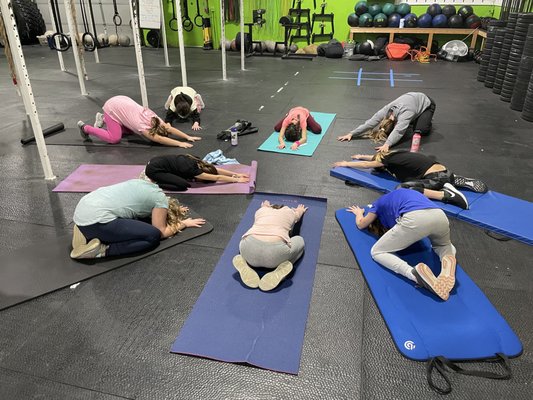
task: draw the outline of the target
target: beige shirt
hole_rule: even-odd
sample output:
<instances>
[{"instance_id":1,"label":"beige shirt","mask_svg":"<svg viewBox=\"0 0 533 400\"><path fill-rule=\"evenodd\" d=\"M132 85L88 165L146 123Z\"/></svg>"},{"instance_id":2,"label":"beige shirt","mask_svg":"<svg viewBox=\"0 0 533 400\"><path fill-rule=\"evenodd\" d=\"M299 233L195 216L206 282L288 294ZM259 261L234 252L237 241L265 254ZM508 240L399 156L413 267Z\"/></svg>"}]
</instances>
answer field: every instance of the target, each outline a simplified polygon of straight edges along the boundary
<instances>
[{"instance_id":1,"label":"beige shirt","mask_svg":"<svg viewBox=\"0 0 533 400\"><path fill-rule=\"evenodd\" d=\"M269 207L261 207L255 214L255 218L254 225L241 237L244 238L250 235L259 236L276 236L280 238L285 242L289 244L290 242L289 232L298 220L298 215L295 210L289 207L283 207L280 209L276 209Z\"/></svg>"},{"instance_id":2,"label":"beige shirt","mask_svg":"<svg viewBox=\"0 0 533 400\"><path fill-rule=\"evenodd\" d=\"M198 93L193 89L189 87L176 87L171 91L170 95L165 104L165 109L169 109L174 112L176 112L174 101L175 97L181 93L182 93L190 97L192 101L191 108L191 112L197 110L197 102L196 98Z\"/></svg>"}]
</instances>

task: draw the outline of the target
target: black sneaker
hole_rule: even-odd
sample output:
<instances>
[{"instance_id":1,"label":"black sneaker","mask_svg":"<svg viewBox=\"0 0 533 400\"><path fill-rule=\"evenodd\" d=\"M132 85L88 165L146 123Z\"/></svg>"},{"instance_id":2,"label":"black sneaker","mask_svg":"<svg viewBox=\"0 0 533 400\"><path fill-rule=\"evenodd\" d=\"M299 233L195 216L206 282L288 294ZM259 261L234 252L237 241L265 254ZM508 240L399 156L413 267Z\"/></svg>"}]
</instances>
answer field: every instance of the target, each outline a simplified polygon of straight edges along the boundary
<instances>
[{"instance_id":1,"label":"black sneaker","mask_svg":"<svg viewBox=\"0 0 533 400\"><path fill-rule=\"evenodd\" d=\"M80 135L83 139L85 141L89 140L89 136L84 130L84 126L86 125L82 120L78 121L77 125L79 129L80 133Z\"/></svg>"},{"instance_id":2,"label":"black sneaker","mask_svg":"<svg viewBox=\"0 0 533 400\"><path fill-rule=\"evenodd\" d=\"M471 190L478 193L485 193L489 190L486 184L480 180L465 177L456 175L454 175L454 180L453 184L455 187L459 187Z\"/></svg>"},{"instance_id":3,"label":"black sneaker","mask_svg":"<svg viewBox=\"0 0 533 400\"><path fill-rule=\"evenodd\" d=\"M468 202L465 196L457 189L449 183L445 183L443 188L444 196L442 200L444 203L451 204L455 205L463 209L468 209Z\"/></svg>"}]
</instances>

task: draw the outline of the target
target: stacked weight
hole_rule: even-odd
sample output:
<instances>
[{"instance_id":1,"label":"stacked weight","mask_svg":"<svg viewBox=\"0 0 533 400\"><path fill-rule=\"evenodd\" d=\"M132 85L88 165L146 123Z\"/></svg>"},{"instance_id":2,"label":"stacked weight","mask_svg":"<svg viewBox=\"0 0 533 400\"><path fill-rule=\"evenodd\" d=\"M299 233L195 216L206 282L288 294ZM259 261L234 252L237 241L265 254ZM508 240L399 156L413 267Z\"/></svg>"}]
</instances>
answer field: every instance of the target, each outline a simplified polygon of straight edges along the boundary
<instances>
[{"instance_id":1,"label":"stacked weight","mask_svg":"<svg viewBox=\"0 0 533 400\"><path fill-rule=\"evenodd\" d=\"M529 24L533 23L533 13L520 13L517 20L509 57L508 63L500 95L500 99L507 102L510 102L512 97L520 64L528 30Z\"/></svg>"},{"instance_id":2,"label":"stacked weight","mask_svg":"<svg viewBox=\"0 0 533 400\"><path fill-rule=\"evenodd\" d=\"M519 68L514 88L511 100L511 109L519 111L522 111L532 74L533 68L533 24L530 24L526 38Z\"/></svg>"},{"instance_id":3,"label":"stacked weight","mask_svg":"<svg viewBox=\"0 0 533 400\"><path fill-rule=\"evenodd\" d=\"M505 27L500 27L495 29L494 40L487 71L486 78L484 83L485 87L492 88L494 84L498 67L500 57L502 49L504 37L505 37L506 29Z\"/></svg>"},{"instance_id":4,"label":"stacked weight","mask_svg":"<svg viewBox=\"0 0 533 400\"><path fill-rule=\"evenodd\" d=\"M494 40L496 29L500 28L505 27L506 21L491 20L488 24L487 29L487 38L486 38L481 58L479 71L478 72L477 80L481 82L485 81L488 69L489 62L491 58L492 49L493 49Z\"/></svg>"},{"instance_id":5,"label":"stacked weight","mask_svg":"<svg viewBox=\"0 0 533 400\"><path fill-rule=\"evenodd\" d=\"M493 93L500 94L505 76L506 71L510 52L514 35L514 31L515 29L518 16L518 13L510 13L509 16L506 27L504 28L505 32L500 55L498 62L497 69L495 76L493 88Z\"/></svg>"}]
</instances>

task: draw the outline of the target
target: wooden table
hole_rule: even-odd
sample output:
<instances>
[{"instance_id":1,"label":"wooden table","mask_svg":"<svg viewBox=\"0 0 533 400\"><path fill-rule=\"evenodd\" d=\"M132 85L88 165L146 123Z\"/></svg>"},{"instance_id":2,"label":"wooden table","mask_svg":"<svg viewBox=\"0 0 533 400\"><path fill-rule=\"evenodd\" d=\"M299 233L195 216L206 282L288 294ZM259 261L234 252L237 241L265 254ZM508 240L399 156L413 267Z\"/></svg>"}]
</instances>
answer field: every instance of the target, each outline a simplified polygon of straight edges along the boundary
<instances>
[{"instance_id":1,"label":"wooden table","mask_svg":"<svg viewBox=\"0 0 533 400\"><path fill-rule=\"evenodd\" d=\"M475 48L478 35L483 38L486 37L486 32L475 29L463 29L441 28L389 28L385 27L381 28L375 27L352 27L350 30L350 39L353 39L355 34L371 33L374 34L384 33L389 35L389 42L392 43L394 39L394 35L398 33L401 34L428 34L427 47L431 49L431 44L433 40L433 35L471 35L470 48Z\"/></svg>"}]
</instances>

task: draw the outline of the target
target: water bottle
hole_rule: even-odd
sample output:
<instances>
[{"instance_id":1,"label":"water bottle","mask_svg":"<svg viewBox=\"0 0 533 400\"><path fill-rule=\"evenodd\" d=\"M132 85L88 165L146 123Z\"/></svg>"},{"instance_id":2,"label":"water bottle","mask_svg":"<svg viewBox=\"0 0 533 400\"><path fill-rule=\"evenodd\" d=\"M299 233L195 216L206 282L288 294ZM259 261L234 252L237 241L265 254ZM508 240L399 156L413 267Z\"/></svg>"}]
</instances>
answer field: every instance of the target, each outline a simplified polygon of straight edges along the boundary
<instances>
[{"instance_id":1,"label":"water bottle","mask_svg":"<svg viewBox=\"0 0 533 400\"><path fill-rule=\"evenodd\" d=\"M411 149L410 147L410 152L418 152L420 146L421 136L419 133L415 133L412 138Z\"/></svg>"},{"instance_id":2,"label":"water bottle","mask_svg":"<svg viewBox=\"0 0 533 400\"><path fill-rule=\"evenodd\" d=\"M232 127L230 130L231 144L233 146L237 146L238 144L238 132L236 127Z\"/></svg>"},{"instance_id":3,"label":"water bottle","mask_svg":"<svg viewBox=\"0 0 533 400\"><path fill-rule=\"evenodd\" d=\"M405 24L405 19L403 18L401 18L399 22L399 26L400 30L402 28L404 28Z\"/></svg>"}]
</instances>

